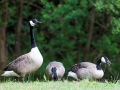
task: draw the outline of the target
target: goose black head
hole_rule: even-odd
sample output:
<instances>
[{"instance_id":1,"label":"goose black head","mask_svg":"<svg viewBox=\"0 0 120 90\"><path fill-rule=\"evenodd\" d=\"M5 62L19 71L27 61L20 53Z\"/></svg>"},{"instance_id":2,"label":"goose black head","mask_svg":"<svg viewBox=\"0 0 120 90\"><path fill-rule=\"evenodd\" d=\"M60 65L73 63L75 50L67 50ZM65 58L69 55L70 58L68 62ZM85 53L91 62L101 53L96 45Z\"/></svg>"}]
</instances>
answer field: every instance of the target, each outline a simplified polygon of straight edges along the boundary
<instances>
[{"instance_id":1,"label":"goose black head","mask_svg":"<svg viewBox=\"0 0 120 90\"><path fill-rule=\"evenodd\" d=\"M106 56L102 56L104 57L101 57L101 62L106 63L109 65L111 64L111 63L107 57Z\"/></svg>"},{"instance_id":2,"label":"goose black head","mask_svg":"<svg viewBox=\"0 0 120 90\"><path fill-rule=\"evenodd\" d=\"M42 23L36 19L31 19L29 22L31 26L33 26L37 24Z\"/></svg>"},{"instance_id":3,"label":"goose black head","mask_svg":"<svg viewBox=\"0 0 120 90\"><path fill-rule=\"evenodd\" d=\"M52 71L53 74L52 77L54 80L55 82L57 79L57 73L56 72L57 68L56 67L52 67L51 71Z\"/></svg>"}]
</instances>

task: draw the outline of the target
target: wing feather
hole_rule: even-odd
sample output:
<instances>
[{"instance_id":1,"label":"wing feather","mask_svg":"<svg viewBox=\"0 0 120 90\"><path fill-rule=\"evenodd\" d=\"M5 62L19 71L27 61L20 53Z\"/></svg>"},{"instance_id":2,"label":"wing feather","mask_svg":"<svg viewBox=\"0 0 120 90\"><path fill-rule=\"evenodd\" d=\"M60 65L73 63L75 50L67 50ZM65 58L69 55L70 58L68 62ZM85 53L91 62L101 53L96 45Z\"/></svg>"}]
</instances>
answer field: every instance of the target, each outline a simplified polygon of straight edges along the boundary
<instances>
[{"instance_id":1,"label":"wing feather","mask_svg":"<svg viewBox=\"0 0 120 90\"><path fill-rule=\"evenodd\" d=\"M15 72L20 73L21 71L22 70L24 69L22 68L27 68L25 67L30 68L29 65L26 64L29 63L29 64L33 63L33 61L31 57L30 58L28 54L29 53L25 54L19 57L15 60L13 61L9 64L7 66L4 70L5 71L12 71L13 70Z\"/></svg>"},{"instance_id":2,"label":"wing feather","mask_svg":"<svg viewBox=\"0 0 120 90\"><path fill-rule=\"evenodd\" d=\"M91 68L91 65L93 67L97 66L95 64L88 62L83 62L73 65L69 71L71 71L75 73L80 69L85 68Z\"/></svg>"}]
</instances>

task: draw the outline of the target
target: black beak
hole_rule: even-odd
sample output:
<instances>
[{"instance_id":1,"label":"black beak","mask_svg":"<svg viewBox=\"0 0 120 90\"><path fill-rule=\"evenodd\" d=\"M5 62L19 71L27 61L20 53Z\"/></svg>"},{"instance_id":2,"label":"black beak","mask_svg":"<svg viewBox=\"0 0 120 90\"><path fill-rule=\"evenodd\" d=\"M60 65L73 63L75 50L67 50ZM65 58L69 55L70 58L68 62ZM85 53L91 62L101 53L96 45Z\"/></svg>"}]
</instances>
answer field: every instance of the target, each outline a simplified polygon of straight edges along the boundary
<instances>
[{"instance_id":1,"label":"black beak","mask_svg":"<svg viewBox=\"0 0 120 90\"><path fill-rule=\"evenodd\" d=\"M111 63L108 59L107 64L110 66Z\"/></svg>"},{"instance_id":2,"label":"black beak","mask_svg":"<svg viewBox=\"0 0 120 90\"><path fill-rule=\"evenodd\" d=\"M38 21L35 23L38 24L43 23Z\"/></svg>"},{"instance_id":3,"label":"black beak","mask_svg":"<svg viewBox=\"0 0 120 90\"><path fill-rule=\"evenodd\" d=\"M54 81L57 81L58 78L56 77L54 77Z\"/></svg>"}]
</instances>

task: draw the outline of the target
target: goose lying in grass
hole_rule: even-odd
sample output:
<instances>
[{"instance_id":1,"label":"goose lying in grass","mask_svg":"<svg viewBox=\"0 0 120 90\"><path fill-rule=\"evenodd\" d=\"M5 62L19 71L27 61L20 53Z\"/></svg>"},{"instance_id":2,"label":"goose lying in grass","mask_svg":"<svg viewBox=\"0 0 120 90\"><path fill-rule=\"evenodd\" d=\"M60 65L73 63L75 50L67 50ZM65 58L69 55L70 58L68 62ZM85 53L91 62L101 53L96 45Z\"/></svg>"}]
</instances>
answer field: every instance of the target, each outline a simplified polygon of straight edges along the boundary
<instances>
[{"instance_id":1,"label":"goose lying in grass","mask_svg":"<svg viewBox=\"0 0 120 90\"><path fill-rule=\"evenodd\" d=\"M111 63L108 58L104 56L105 57L102 57L98 60L96 64L94 64L90 62L83 62L73 65L68 73L68 77L72 77L77 80L80 79L84 79L88 78L93 79L99 79L103 77L104 73L101 67L101 62L106 63L109 65L111 64Z\"/></svg>"},{"instance_id":2,"label":"goose lying in grass","mask_svg":"<svg viewBox=\"0 0 120 90\"><path fill-rule=\"evenodd\" d=\"M50 80L54 79L54 81L58 80L62 80L61 79L65 72L65 69L62 63L60 62L55 61L51 62L47 65L46 70L46 74L48 79Z\"/></svg>"}]
</instances>

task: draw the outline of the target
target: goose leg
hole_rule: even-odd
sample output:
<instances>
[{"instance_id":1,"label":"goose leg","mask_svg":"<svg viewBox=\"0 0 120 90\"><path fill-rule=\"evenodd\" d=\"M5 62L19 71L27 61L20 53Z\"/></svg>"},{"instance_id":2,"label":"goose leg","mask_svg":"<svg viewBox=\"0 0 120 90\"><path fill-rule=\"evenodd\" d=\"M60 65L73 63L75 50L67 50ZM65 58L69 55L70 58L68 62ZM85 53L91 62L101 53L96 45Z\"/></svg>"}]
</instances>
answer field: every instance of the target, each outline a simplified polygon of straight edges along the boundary
<instances>
[{"instance_id":1,"label":"goose leg","mask_svg":"<svg viewBox=\"0 0 120 90\"><path fill-rule=\"evenodd\" d=\"M28 82L30 82L30 76L28 76L27 79Z\"/></svg>"},{"instance_id":2,"label":"goose leg","mask_svg":"<svg viewBox=\"0 0 120 90\"><path fill-rule=\"evenodd\" d=\"M68 77L69 79L68 75L66 79L68 82Z\"/></svg>"},{"instance_id":3,"label":"goose leg","mask_svg":"<svg viewBox=\"0 0 120 90\"><path fill-rule=\"evenodd\" d=\"M24 77L20 77L20 81L23 82L24 82Z\"/></svg>"}]
</instances>

